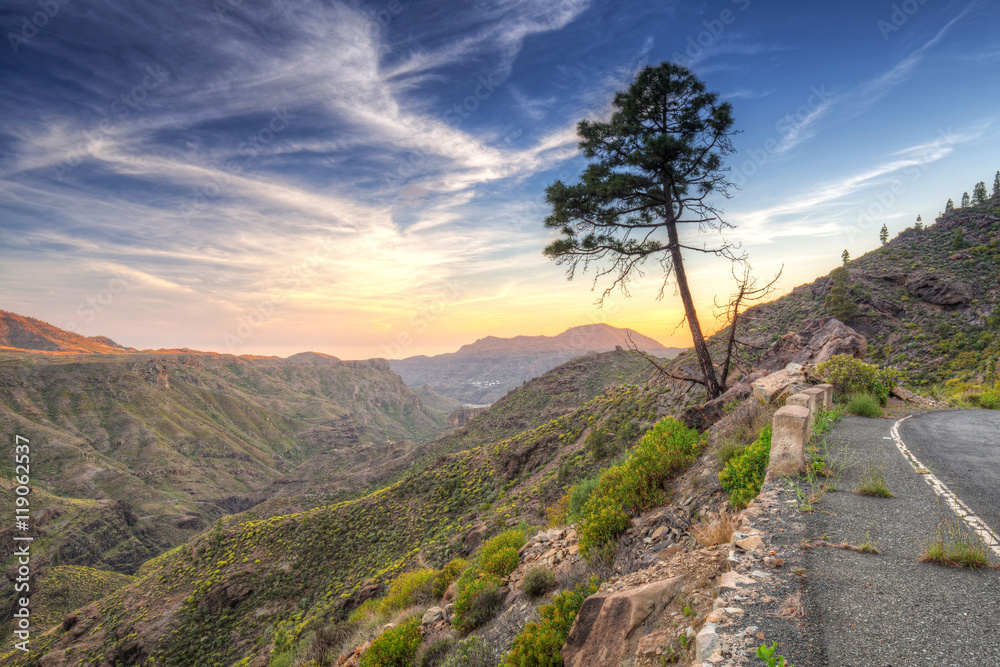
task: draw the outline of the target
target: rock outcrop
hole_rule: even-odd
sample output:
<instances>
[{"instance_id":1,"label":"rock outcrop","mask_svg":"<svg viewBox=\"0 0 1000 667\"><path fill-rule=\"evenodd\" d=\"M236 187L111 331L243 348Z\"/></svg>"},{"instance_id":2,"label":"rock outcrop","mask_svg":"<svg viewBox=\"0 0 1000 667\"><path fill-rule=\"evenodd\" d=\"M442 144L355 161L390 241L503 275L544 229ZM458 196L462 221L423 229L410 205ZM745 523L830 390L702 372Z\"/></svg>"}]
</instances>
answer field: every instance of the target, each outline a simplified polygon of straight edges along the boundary
<instances>
[{"instance_id":1,"label":"rock outcrop","mask_svg":"<svg viewBox=\"0 0 1000 667\"><path fill-rule=\"evenodd\" d=\"M908 292L926 302L941 306L957 308L967 306L973 298L973 289L971 285L960 280L936 274L924 274L911 278L906 282L905 287Z\"/></svg>"},{"instance_id":2,"label":"rock outcrop","mask_svg":"<svg viewBox=\"0 0 1000 667\"><path fill-rule=\"evenodd\" d=\"M865 337L836 318L829 317L805 322L799 331L788 333L771 345L754 366L754 375L774 372L784 368L793 363L804 366L820 364L839 354L848 354L863 359L867 351L867 342Z\"/></svg>"},{"instance_id":3,"label":"rock outcrop","mask_svg":"<svg viewBox=\"0 0 1000 667\"><path fill-rule=\"evenodd\" d=\"M562 652L566 667L616 667L634 656L643 632L636 632L650 616L666 607L682 589L683 577L674 577L636 588L614 593L593 595L585 601L576 619Z\"/></svg>"}]
</instances>

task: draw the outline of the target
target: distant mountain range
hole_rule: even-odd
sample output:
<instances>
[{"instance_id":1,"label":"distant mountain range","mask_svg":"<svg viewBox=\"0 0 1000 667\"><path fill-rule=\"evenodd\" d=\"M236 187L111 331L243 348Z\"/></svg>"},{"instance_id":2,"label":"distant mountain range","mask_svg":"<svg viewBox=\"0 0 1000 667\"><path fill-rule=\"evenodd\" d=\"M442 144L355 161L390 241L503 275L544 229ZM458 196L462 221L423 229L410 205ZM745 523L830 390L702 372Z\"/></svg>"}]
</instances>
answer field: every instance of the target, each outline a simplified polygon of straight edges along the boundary
<instances>
[{"instance_id":1,"label":"distant mountain range","mask_svg":"<svg viewBox=\"0 0 1000 667\"><path fill-rule=\"evenodd\" d=\"M658 357L671 358L680 353L682 349L666 347L653 339L632 330L618 328L605 324L591 324L571 328L555 336L518 336L511 338L487 337L461 347L458 351L430 357L423 355L390 361L390 367L411 387L426 385L439 394L473 405L491 404L522 383L538 376L573 358L589 352L604 352L629 347L629 339L641 350Z\"/></svg>"}]
</instances>

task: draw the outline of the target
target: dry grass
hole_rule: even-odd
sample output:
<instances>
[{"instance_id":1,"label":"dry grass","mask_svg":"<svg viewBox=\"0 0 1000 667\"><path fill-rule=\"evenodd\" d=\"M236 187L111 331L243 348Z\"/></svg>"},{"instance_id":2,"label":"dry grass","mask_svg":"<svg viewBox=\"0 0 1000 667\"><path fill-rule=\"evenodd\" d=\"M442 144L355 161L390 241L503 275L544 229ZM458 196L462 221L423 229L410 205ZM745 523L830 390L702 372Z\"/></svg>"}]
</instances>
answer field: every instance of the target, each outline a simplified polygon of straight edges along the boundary
<instances>
[{"instance_id":1,"label":"dry grass","mask_svg":"<svg viewBox=\"0 0 1000 667\"><path fill-rule=\"evenodd\" d=\"M963 520L943 508L938 500L939 520L934 538L924 543L924 552L918 560L925 562L931 562L952 567L966 567L972 569L1000 568L991 563L989 549L980 536L967 526Z\"/></svg>"},{"instance_id":2,"label":"dry grass","mask_svg":"<svg viewBox=\"0 0 1000 667\"><path fill-rule=\"evenodd\" d=\"M797 591L789 594L781 604L777 613L778 617L791 622L804 617L805 613L801 591Z\"/></svg>"},{"instance_id":3,"label":"dry grass","mask_svg":"<svg viewBox=\"0 0 1000 667\"><path fill-rule=\"evenodd\" d=\"M710 515L690 527L690 532L699 544L706 547L730 542L733 534L738 528L737 513L724 511L715 516Z\"/></svg>"}]
</instances>

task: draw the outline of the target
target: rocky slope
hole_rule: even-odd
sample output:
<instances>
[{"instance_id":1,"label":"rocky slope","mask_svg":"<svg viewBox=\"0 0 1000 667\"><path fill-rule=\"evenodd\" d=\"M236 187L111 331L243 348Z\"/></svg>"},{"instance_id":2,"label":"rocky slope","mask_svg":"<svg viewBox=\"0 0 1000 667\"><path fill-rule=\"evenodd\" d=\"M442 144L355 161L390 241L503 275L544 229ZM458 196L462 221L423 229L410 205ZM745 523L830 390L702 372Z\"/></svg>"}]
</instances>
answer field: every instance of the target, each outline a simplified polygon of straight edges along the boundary
<instances>
[{"instance_id":1,"label":"rocky slope","mask_svg":"<svg viewBox=\"0 0 1000 667\"><path fill-rule=\"evenodd\" d=\"M0 310L0 348L43 351L56 353L79 354L83 353L116 354L135 350L130 348L126 348L103 336L87 337L63 330L36 319Z\"/></svg>"},{"instance_id":2,"label":"rocky slope","mask_svg":"<svg viewBox=\"0 0 1000 667\"><path fill-rule=\"evenodd\" d=\"M648 337L628 329L620 329L604 324L594 324L572 328L556 336L519 336L512 338L487 337L462 347L456 352L428 357L424 355L389 361L392 369L401 375L408 386L427 385L437 392L468 404L477 405L493 403L513 388L581 354L613 350L617 347L629 348L629 337L638 348L656 356L670 358L681 351L676 348L668 348Z\"/></svg>"}]
</instances>

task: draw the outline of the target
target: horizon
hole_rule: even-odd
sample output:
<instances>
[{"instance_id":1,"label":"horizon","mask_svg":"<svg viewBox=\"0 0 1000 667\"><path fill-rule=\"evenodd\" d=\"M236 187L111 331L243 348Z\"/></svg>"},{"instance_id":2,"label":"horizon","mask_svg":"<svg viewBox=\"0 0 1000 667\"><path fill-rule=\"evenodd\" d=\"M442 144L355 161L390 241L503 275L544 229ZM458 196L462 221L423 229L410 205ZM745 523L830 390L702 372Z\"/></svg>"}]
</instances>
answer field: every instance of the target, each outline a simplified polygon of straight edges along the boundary
<instances>
[{"instance_id":1,"label":"horizon","mask_svg":"<svg viewBox=\"0 0 1000 667\"><path fill-rule=\"evenodd\" d=\"M874 5L858 1L823 7L727 0L697 5L563 1L455 5L408 0L197 5L102 1L63 4L34 32L25 27L39 7L31 0L14 0L0 9L5 44L0 49L0 111L0 264L7 297L2 307L87 336L106 336L127 347L284 356L311 350L345 359L379 358L399 345L399 358L445 353L487 336L556 335L573 326L601 323L635 330L669 347L690 347L690 333L676 328L683 311L670 283L661 302L655 299L662 277L655 262L630 287L631 299L615 292L597 309L590 273L567 282L563 268L541 256L552 235L543 228L545 186L558 179L574 183L587 163L576 148L575 123L607 116L612 96L644 66L670 60L684 65L734 107L736 153L727 161L739 189L722 208L761 278L786 268L773 299L838 267L845 247L855 258L876 247L883 222L893 237L921 215L926 225L979 180L991 185L1000 147L996 66L1000 63L999 6L981 1ZM715 330L710 304L732 290L728 262L687 254L685 261L705 330ZM688 243L711 243L715 236L687 233Z\"/></svg>"}]
</instances>

